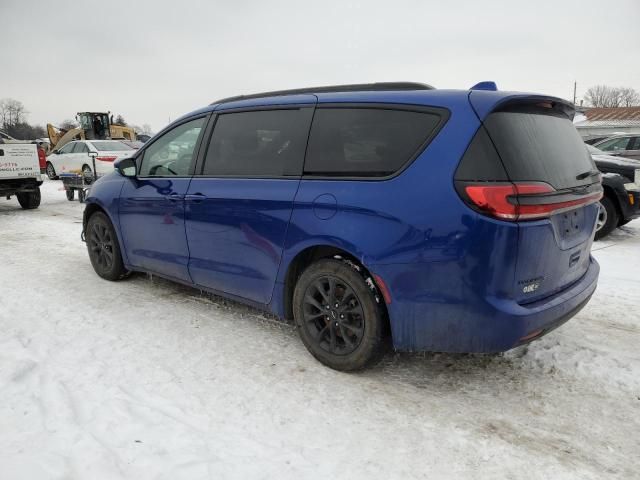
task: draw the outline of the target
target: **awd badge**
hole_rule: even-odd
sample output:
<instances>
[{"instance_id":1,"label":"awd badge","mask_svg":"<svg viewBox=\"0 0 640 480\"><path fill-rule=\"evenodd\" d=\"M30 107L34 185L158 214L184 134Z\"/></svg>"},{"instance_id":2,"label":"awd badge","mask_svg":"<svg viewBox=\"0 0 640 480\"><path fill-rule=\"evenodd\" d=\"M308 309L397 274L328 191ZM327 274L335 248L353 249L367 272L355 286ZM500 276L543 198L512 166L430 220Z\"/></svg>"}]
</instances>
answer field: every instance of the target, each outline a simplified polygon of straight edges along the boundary
<instances>
[{"instance_id":1,"label":"awd badge","mask_svg":"<svg viewBox=\"0 0 640 480\"><path fill-rule=\"evenodd\" d=\"M526 294L535 292L539 288L542 281L544 277L539 277L537 278L519 281L518 283L522 289L522 292Z\"/></svg>"}]
</instances>

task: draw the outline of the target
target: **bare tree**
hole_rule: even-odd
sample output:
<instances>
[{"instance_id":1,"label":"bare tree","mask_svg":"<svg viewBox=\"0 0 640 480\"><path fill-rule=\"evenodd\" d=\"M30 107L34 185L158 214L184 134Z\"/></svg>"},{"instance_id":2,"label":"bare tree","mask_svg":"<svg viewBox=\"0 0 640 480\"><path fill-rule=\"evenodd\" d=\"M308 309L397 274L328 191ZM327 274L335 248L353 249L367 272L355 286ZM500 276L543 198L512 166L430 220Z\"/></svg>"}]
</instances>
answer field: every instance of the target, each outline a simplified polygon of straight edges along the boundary
<instances>
[{"instance_id":1,"label":"bare tree","mask_svg":"<svg viewBox=\"0 0 640 480\"><path fill-rule=\"evenodd\" d=\"M137 135L152 135L151 125L147 124L143 124L142 126L138 125L130 124L128 126L132 128L133 128Z\"/></svg>"},{"instance_id":2,"label":"bare tree","mask_svg":"<svg viewBox=\"0 0 640 480\"><path fill-rule=\"evenodd\" d=\"M7 129L7 133L8 133L15 138L19 139L28 140L33 140L37 138L41 138L46 136L46 130L41 126L37 125L33 126L25 122L20 122Z\"/></svg>"},{"instance_id":3,"label":"bare tree","mask_svg":"<svg viewBox=\"0 0 640 480\"><path fill-rule=\"evenodd\" d=\"M113 124L116 125L123 126L127 126L127 124L123 116L119 114L118 116L117 114L115 121L113 121Z\"/></svg>"},{"instance_id":4,"label":"bare tree","mask_svg":"<svg viewBox=\"0 0 640 480\"><path fill-rule=\"evenodd\" d=\"M78 126L76 122L70 119L65 119L60 123L59 127L64 130L70 130L75 128Z\"/></svg>"},{"instance_id":5,"label":"bare tree","mask_svg":"<svg viewBox=\"0 0 640 480\"><path fill-rule=\"evenodd\" d=\"M635 89L628 87L623 87L619 89L620 91L620 106L627 107L640 106L640 95Z\"/></svg>"},{"instance_id":6,"label":"bare tree","mask_svg":"<svg viewBox=\"0 0 640 480\"><path fill-rule=\"evenodd\" d=\"M610 103L611 87L604 85L598 85L590 88L586 92L584 98L587 104L593 107L611 107Z\"/></svg>"},{"instance_id":7,"label":"bare tree","mask_svg":"<svg viewBox=\"0 0 640 480\"><path fill-rule=\"evenodd\" d=\"M598 85L588 89L584 96L585 100L589 106L596 107L614 108L619 107L626 107L640 105L640 94L632 88L626 87L612 87L604 85Z\"/></svg>"},{"instance_id":8,"label":"bare tree","mask_svg":"<svg viewBox=\"0 0 640 480\"><path fill-rule=\"evenodd\" d=\"M8 120L8 109L6 104L7 100L8 99L4 99L0 100L0 125L4 128L8 127L7 126Z\"/></svg>"},{"instance_id":9,"label":"bare tree","mask_svg":"<svg viewBox=\"0 0 640 480\"><path fill-rule=\"evenodd\" d=\"M25 109L24 105L20 101L9 98L5 98L0 101L0 119L1 119L3 128L8 129L17 125L25 122L25 118L28 112Z\"/></svg>"}]
</instances>

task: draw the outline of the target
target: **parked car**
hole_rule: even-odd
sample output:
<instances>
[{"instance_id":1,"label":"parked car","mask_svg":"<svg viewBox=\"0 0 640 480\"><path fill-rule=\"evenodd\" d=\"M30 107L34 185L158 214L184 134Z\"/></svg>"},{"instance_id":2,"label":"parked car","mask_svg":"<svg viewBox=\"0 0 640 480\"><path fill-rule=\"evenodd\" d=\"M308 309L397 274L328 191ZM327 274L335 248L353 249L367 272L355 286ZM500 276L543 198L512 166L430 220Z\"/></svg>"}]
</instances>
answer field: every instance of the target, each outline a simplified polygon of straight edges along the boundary
<instances>
[{"instance_id":1,"label":"parked car","mask_svg":"<svg viewBox=\"0 0 640 480\"><path fill-rule=\"evenodd\" d=\"M93 178L93 162L91 156L92 153L96 155L95 162L95 167L98 174L101 175L108 173L113 170L113 165L116 160L131 156L136 150L120 141L112 140L87 140L85 141L74 141L66 144L58 150L54 150L47 158L46 173L50 179L56 179L60 173L82 173L88 178Z\"/></svg>"},{"instance_id":2,"label":"parked car","mask_svg":"<svg viewBox=\"0 0 640 480\"><path fill-rule=\"evenodd\" d=\"M8 200L15 195L22 209L35 209L40 205L41 197L40 189L43 179L46 160L44 150L33 144L25 143L21 144L13 143L0 144L0 197L4 197Z\"/></svg>"},{"instance_id":3,"label":"parked car","mask_svg":"<svg viewBox=\"0 0 640 480\"><path fill-rule=\"evenodd\" d=\"M484 82L468 91L436 90L423 84L401 83L328 87L267 93L221 100L185 116L164 129L129 158L116 162L116 171L94 183L84 213L83 232L92 266L100 277L119 280L130 271L148 272L262 308L294 321L303 343L318 360L337 370L361 369L380 359L389 336L396 350L455 352L500 352L530 342L559 326L579 311L594 293L600 268L590 254L602 191L600 175L572 123L573 105L556 97L496 91L495 84Z\"/></svg>"},{"instance_id":4,"label":"parked car","mask_svg":"<svg viewBox=\"0 0 640 480\"><path fill-rule=\"evenodd\" d=\"M604 173L602 180L604 191L604 195L600 202L600 211L596 228L595 240L598 240L606 236L616 228L623 225L640 216L640 161L621 157L611 156L595 147L587 145L587 149L591 155L599 171Z\"/></svg>"},{"instance_id":5,"label":"parked car","mask_svg":"<svg viewBox=\"0 0 640 480\"><path fill-rule=\"evenodd\" d=\"M598 136L586 139L584 139L584 143L589 144L587 145L592 145L596 143L600 142L606 139L610 138L611 135L607 135L605 136Z\"/></svg>"},{"instance_id":6,"label":"parked car","mask_svg":"<svg viewBox=\"0 0 640 480\"><path fill-rule=\"evenodd\" d=\"M593 146L609 155L618 156L640 160L640 135L636 134L622 134L594 143Z\"/></svg>"}]
</instances>

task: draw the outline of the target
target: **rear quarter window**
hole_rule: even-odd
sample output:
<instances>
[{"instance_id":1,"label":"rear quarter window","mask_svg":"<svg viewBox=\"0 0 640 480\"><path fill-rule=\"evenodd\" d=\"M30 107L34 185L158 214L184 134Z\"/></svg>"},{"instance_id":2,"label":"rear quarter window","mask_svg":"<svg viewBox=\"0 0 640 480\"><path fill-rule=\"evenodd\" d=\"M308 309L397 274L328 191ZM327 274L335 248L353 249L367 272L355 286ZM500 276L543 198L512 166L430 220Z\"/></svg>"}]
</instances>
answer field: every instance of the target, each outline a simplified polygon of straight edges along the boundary
<instances>
[{"instance_id":1,"label":"rear quarter window","mask_svg":"<svg viewBox=\"0 0 640 480\"><path fill-rule=\"evenodd\" d=\"M388 176L398 171L424 146L427 140L431 138L443 121L443 115L416 111L375 108L346 108L340 107L324 108L320 107L316 110L313 120L304 168L305 174L327 176Z\"/></svg>"}]
</instances>

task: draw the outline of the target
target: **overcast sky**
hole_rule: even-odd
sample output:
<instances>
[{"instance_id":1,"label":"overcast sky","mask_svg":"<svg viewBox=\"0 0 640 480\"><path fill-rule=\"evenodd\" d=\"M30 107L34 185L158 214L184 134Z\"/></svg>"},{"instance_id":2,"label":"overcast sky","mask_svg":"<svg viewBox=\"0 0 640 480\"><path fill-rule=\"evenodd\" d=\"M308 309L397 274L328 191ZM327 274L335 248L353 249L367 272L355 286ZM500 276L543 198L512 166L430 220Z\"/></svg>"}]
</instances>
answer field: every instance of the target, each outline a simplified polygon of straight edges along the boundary
<instances>
[{"instance_id":1,"label":"overcast sky","mask_svg":"<svg viewBox=\"0 0 640 480\"><path fill-rule=\"evenodd\" d=\"M58 123L80 111L110 111L135 124L149 123L156 132L176 117L225 96L269 90L332 84L403 80L425 82L440 88L467 88L481 80L495 80L500 89L541 92L572 99L574 79L578 81L578 96L595 83L632 87L640 91L640 0L607 0L361 1L200 1L40 0L0 0L0 98L10 97L22 101L29 112L28 120L35 124Z\"/></svg>"}]
</instances>

